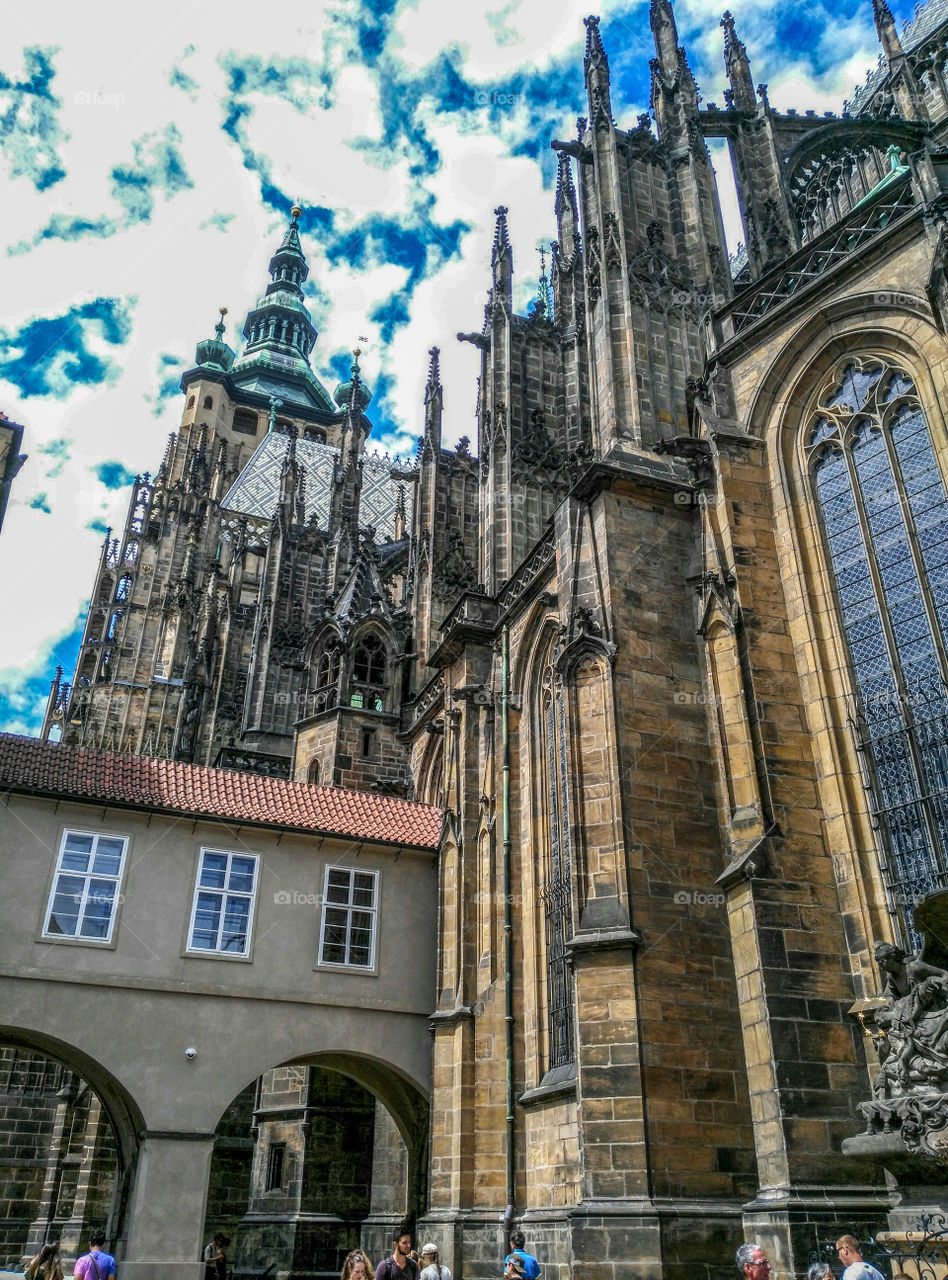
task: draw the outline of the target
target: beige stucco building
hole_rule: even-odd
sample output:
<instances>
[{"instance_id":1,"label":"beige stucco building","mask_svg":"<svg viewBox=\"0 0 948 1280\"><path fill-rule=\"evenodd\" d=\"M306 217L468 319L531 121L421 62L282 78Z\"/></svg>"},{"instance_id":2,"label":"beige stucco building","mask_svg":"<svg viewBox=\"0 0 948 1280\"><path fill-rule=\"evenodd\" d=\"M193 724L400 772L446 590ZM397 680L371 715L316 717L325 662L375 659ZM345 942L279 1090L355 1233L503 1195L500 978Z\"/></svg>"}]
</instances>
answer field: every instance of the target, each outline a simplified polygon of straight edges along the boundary
<instances>
[{"instance_id":1,"label":"beige stucco building","mask_svg":"<svg viewBox=\"0 0 948 1280\"><path fill-rule=\"evenodd\" d=\"M3 736L0 740L0 782L4 795L0 842L4 889L0 909L0 1024L4 1043L34 1049L66 1064L91 1085L108 1114L118 1148L118 1167L107 1227L129 1277L199 1276L215 1132L227 1108L267 1072L272 1090L291 1087L271 1073L284 1062L328 1069L368 1088L389 1115L389 1140L408 1151L402 1194L419 1198L424 1163L430 1078L430 1011L436 936L436 846L440 830L439 811L397 799L307 787L157 761L132 760ZM300 1126L313 1118L297 1107L276 1191L289 1187L292 1159L304 1159ZM283 1198L273 1212L291 1241L309 1206ZM264 1129L260 1159L267 1161L267 1099L257 1096L254 1124ZM412 965L403 964L406 939L411 939Z\"/></svg>"}]
</instances>

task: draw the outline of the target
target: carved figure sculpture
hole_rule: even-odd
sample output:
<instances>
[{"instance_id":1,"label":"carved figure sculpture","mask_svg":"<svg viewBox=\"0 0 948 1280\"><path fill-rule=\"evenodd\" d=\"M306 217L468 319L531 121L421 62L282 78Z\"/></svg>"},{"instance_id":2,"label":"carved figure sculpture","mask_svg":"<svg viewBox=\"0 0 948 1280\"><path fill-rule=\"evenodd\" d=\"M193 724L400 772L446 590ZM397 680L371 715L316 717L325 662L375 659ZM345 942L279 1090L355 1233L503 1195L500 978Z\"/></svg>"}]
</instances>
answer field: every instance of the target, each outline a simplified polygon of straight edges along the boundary
<instances>
[{"instance_id":1,"label":"carved figure sculpture","mask_svg":"<svg viewBox=\"0 0 948 1280\"><path fill-rule=\"evenodd\" d=\"M872 1101L860 1104L870 1134L899 1132L908 1151L943 1158L948 1148L948 946L948 892L940 891L925 898L915 910L915 926L923 936L923 946L911 955L891 943L876 943L875 958L884 979L883 993L876 1008L866 1018L868 1029L878 1048L881 1067L874 1083Z\"/></svg>"}]
</instances>

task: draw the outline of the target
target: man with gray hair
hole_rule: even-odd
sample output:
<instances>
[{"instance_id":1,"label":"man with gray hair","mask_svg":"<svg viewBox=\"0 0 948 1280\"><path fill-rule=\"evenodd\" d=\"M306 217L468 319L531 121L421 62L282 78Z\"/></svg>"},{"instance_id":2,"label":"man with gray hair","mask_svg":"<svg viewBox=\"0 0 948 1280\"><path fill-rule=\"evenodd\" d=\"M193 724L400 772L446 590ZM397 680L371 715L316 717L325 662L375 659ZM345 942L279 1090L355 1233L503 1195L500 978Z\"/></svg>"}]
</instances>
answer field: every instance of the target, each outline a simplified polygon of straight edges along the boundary
<instances>
[{"instance_id":1,"label":"man with gray hair","mask_svg":"<svg viewBox=\"0 0 948 1280\"><path fill-rule=\"evenodd\" d=\"M768 1280L771 1270L771 1265L760 1245L752 1241L741 1245L736 1251L735 1260L738 1271L745 1280Z\"/></svg>"}]
</instances>

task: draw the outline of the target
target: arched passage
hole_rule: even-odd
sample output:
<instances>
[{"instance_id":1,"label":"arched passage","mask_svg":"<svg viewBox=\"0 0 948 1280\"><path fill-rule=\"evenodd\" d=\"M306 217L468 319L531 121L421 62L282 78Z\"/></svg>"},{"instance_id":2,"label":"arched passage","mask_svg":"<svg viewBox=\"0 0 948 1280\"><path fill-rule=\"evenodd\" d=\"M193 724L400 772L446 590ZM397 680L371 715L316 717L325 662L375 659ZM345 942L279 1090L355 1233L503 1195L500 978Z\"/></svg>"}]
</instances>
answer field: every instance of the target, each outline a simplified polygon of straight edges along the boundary
<instances>
[{"instance_id":1,"label":"arched passage","mask_svg":"<svg viewBox=\"0 0 948 1280\"><path fill-rule=\"evenodd\" d=\"M0 1244L7 1266L19 1264L19 1255L30 1255L49 1239L59 1241L67 1263L82 1251L90 1225L105 1228L111 1248L121 1251L125 1236L127 1206L143 1123L138 1104L108 1070L84 1052L54 1036L19 1027L0 1025L0 1154L7 1147L17 1158L8 1165L0 1155L0 1183L3 1196L17 1204L17 1216L8 1216ZM33 1178L17 1178L14 1173L25 1166L32 1168ZM33 1154L23 1157L25 1137Z\"/></svg>"},{"instance_id":2,"label":"arched passage","mask_svg":"<svg viewBox=\"0 0 948 1280\"><path fill-rule=\"evenodd\" d=\"M387 1253L395 1227L416 1221L424 1207L429 1105L416 1086L385 1062L364 1052L317 1052L273 1066L237 1094L217 1123L209 1176L204 1237L207 1242L219 1234L228 1239L227 1266L239 1277L256 1277L270 1270L314 1279L338 1275L344 1256L358 1245L375 1261Z\"/></svg>"}]
</instances>

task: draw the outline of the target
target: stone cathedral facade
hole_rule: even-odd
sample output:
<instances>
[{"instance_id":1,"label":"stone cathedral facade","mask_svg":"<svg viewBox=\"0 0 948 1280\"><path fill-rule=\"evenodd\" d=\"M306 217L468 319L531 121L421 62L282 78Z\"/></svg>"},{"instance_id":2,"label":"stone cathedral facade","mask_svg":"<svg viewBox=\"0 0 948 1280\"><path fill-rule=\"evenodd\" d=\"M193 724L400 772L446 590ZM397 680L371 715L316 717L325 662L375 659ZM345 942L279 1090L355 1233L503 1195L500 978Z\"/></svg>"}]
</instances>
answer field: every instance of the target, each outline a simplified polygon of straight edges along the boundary
<instances>
[{"instance_id":1,"label":"stone cathedral facade","mask_svg":"<svg viewBox=\"0 0 948 1280\"><path fill-rule=\"evenodd\" d=\"M753 73L731 14L723 15L725 103L702 103L667 0L651 0L651 110L629 128L614 97L597 18L588 18L584 71L589 111L558 151L552 275L526 316L514 312L507 209L498 209L483 325L459 336L481 353L474 442L444 447L438 349L431 349L417 459L399 465L366 452L371 397L357 362L331 398L314 375L298 209L270 264L271 284L247 317L239 357L217 329L183 379L183 420L156 474L137 479L125 529L103 547L75 678L55 681L45 728L68 742L410 796L445 808L426 1207L421 1226L462 1278L495 1275L502 1221L514 1214L552 1277L724 1275L740 1240L760 1239L782 1274L801 1273L819 1239L882 1226L891 1198L878 1169L842 1156L875 1062L855 1014L879 986L874 941L911 942L911 903L948 880L948 446L945 417L948 310L948 17L934 0L899 34L885 0L872 0L883 56L843 115L775 111ZM707 140L725 138L732 157L747 249L729 260Z\"/></svg>"}]
</instances>

